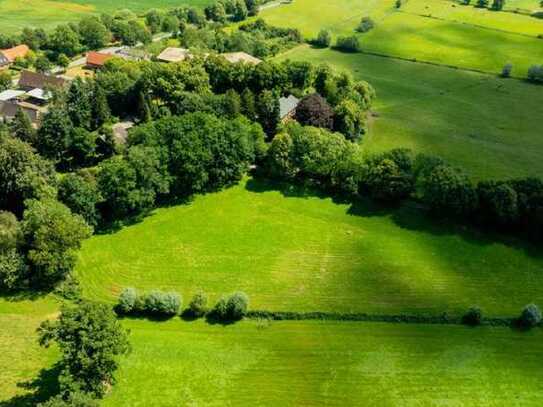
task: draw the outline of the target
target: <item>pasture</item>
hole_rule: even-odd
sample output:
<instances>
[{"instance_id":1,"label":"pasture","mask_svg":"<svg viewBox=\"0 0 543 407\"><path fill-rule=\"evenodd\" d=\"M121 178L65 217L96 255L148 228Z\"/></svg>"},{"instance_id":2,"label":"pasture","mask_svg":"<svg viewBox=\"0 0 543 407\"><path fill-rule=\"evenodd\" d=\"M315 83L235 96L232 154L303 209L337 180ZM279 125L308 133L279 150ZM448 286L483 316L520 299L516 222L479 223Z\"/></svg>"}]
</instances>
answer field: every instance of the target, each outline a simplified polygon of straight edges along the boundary
<instances>
[{"instance_id":1,"label":"pasture","mask_svg":"<svg viewBox=\"0 0 543 407\"><path fill-rule=\"evenodd\" d=\"M229 405L291 406L310 405L344 406L348 405L395 406L448 405L454 406L509 405L537 406L543 402L543 385L539 379L543 373L540 361L543 354L543 331L537 330L523 334L504 328L482 328L472 329L460 326L405 325L400 324L315 322L263 322L247 321L228 326L210 326L201 321L188 323L177 320L161 323L133 320L124 323L131 331L132 353L124 360L118 375L119 379L111 394L104 399L103 406L192 405L218 406Z\"/></svg>"},{"instance_id":2,"label":"pasture","mask_svg":"<svg viewBox=\"0 0 543 407\"><path fill-rule=\"evenodd\" d=\"M377 96L373 109L379 116L373 121L369 135L364 138L363 143L369 150L378 151L399 147L407 147L417 151L441 156L451 163L464 168L473 178L511 178L529 176L541 176L543 172L543 163L540 157L543 152L543 140L536 132L538 117L543 117L543 93L541 87L514 80L509 80L458 70L362 54L346 54L331 50L318 50L303 45L279 57L318 63L327 62L337 69L351 72L356 78L367 80L376 88Z\"/></svg>"},{"instance_id":3,"label":"pasture","mask_svg":"<svg viewBox=\"0 0 543 407\"><path fill-rule=\"evenodd\" d=\"M19 31L25 27L43 28L47 30L52 29L57 25L61 23L76 21L89 14L112 13L121 9L128 9L136 13L141 13L153 8L171 8L186 5L202 6L208 4L211 0L123 0L114 2L102 0L68 0L64 1L48 0L27 0L23 2L15 0L0 0L0 17L3 21L0 25L0 33L8 34Z\"/></svg>"},{"instance_id":4,"label":"pasture","mask_svg":"<svg viewBox=\"0 0 543 407\"><path fill-rule=\"evenodd\" d=\"M437 315L443 312L460 315L470 306L478 304L490 315L517 315L522 307L529 302L543 303L541 290L543 259L540 252L527 246L499 243L466 230L438 224L424 217L415 209L382 210L363 203L353 205L339 204L296 188L283 188L250 179L224 191L196 197L191 204L159 209L140 223L127 227L115 233L95 236L84 242L76 269L86 298L113 302L124 287L132 286L141 290L160 289L180 291L187 302L199 290L204 290L214 302L221 294L241 290L249 295L252 309L312 311L365 312L380 314L412 313Z\"/></svg>"}]
</instances>

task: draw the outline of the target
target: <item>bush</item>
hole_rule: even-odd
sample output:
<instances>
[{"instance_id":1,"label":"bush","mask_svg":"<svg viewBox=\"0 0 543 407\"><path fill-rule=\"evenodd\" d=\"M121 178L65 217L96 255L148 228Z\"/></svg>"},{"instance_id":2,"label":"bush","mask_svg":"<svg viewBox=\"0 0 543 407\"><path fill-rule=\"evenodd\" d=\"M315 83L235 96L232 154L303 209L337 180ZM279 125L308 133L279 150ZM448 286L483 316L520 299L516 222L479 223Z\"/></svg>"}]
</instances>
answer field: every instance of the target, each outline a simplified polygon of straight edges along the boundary
<instances>
[{"instance_id":1,"label":"bush","mask_svg":"<svg viewBox=\"0 0 543 407\"><path fill-rule=\"evenodd\" d=\"M313 41L314 45L325 48L329 47L331 43L331 36L330 32L324 29L323 29L319 31L317 38Z\"/></svg>"},{"instance_id":2,"label":"bush","mask_svg":"<svg viewBox=\"0 0 543 407\"><path fill-rule=\"evenodd\" d=\"M355 36L351 36L343 37L345 36L341 36L337 38L335 48L342 51L349 52L359 52L361 48L360 43L357 37Z\"/></svg>"},{"instance_id":3,"label":"bush","mask_svg":"<svg viewBox=\"0 0 543 407\"><path fill-rule=\"evenodd\" d=\"M534 304L528 304L523 310L519 318L519 322L523 327L530 328L537 326L541 321L542 317L541 312L538 307Z\"/></svg>"},{"instance_id":4,"label":"bush","mask_svg":"<svg viewBox=\"0 0 543 407\"><path fill-rule=\"evenodd\" d=\"M510 77L512 72L513 66L511 63L506 63L508 64L505 64L502 70L501 76L504 78L508 78Z\"/></svg>"},{"instance_id":5,"label":"bush","mask_svg":"<svg viewBox=\"0 0 543 407\"><path fill-rule=\"evenodd\" d=\"M482 320L482 310L478 307L471 307L462 318L462 322L467 325L474 326L480 325Z\"/></svg>"},{"instance_id":6,"label":"bush","mask_svg":"<svg viewBox=\"0 0 543 407\"><path fill-rule=\"evenodd\" d=\"M128 314L136 311L136 306L138 298L137 292L134 288L130 287L124 289L121 293L119 297L118 304L118 310L124 314Z\"/></svg>"},{"instance_id":7,"label":"bush","mask_svg":"<svg viewBox=\"0 0 543 407\"><path fill-rule=\"evenodd\" d=\"M228 318L228 309L227 300L226 296L221 296L215 305L212 311L213 316L218 319L221 320L227 320Z\"/></svg>"},{"instance_id":8,"label":"bush","mask_svg":"<svg viewBox=\"0 0 543 407\"><path fill-rule=\"evenodd\" d=\"M181 297L178 293L172 292L162 292L155 289L145 296L144 303L145 311L146 313L155 315L172 316L178 314L181 306Z\"/></svg>"},{"instance_id":9,"label":"bush","mask_svg":"<svg viewBox=\"0 0 543 407\"><path fill-rule=\"evenodd\" d=\"M529 81L537 83L543 83L543 65L533 65L529 68L528 72L527 77Z\"/></svg>"},{"instance_id":10,"label":"bush","mask_svg":"<svg viewBox=\"0 0 543 407\"><path fill-rule=\"evenodd\" d=\"M242 318L246 314L248 306L249 301L248 297L245 293L241 292L236 292L229 297L227 303L227 315L230 320L238 320Z\"/></svg>"},{"instance_id":11,"label":"bush","mask_svg":"<svg viewBox=\"0 0 543 407\"><path fill-rule=\"evenodd\" d=\"M195 294L191 301L189 305L189 311L193 317L202 317L207 311L207 301L208 301L207 297L204 292L200 292Z\"/></svg>"},{"instance_id":12,"label":"bush","mask_svg":"<svg viewBox=\"0 0 543 407\"><path fill-rule=\"evenodd\" d=\"M356 31L363 33L365 33L369 31L375 27L375 24L373 20L369 17L363 17L361 21L356 29Z\"/></svg>"}]
</instances>

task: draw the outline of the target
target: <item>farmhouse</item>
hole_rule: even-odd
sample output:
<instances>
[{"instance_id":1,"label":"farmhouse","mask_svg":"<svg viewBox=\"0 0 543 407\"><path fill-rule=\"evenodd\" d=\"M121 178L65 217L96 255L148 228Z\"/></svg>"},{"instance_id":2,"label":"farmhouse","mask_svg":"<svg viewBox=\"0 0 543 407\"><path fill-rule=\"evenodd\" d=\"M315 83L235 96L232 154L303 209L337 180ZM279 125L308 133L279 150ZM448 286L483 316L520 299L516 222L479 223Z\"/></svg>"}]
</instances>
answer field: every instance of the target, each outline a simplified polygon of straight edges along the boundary
<instances>
[{"instance_id":1,"label":"farmhouse","mask_svg":"<svg viewBox=\"0 0 543 407\"><path fill-rule=\"evenodd\" d=\"M115 57L116 56L112 54L93 51L89 51L86 56L86 67L93 69L97 69L102 68L107 61Z\"/></svg>"},{"instance_id":2,"label":"farmhouse","mask_svg":"<svg viewBox=\"0 0 543 407\"><path fill-rule=\"evenodd\" d=\"M26 70L22 70L20 78L18 84L19 88L27 91L35 89L56 88L64 87L67 82L65 79L58 77L41 73L34 72Z\"/></svg>"},{"instance_id":3,"label":"farmhouse","mask_svg":"<svg viewBox=\"0 0 543 407\"><path fill-rule=\"evenodd\" d=\"M300 100L292 95L287 96L289 97L282 97L279 99L280 109L280 118L283 123L293 118Z\"/></svg>"},{"instance_id":4,"label":"farmhouse","mask_svg":"<svg viewBox=\"0 0 543 407\"><path fill-rule=\"evenodd\" d=\"M191 58L192 56L189 50L184 48L168 47L161 52L157 57L157 60L164 62L181 62L188 58Z\"/></svg>"},{"instance_id":5,"label":"farmhouse","mask_svg":"<svg viewBox=\"0 0 543 407\"><path fill-rule=\"evenodd\" d=\"M225 53L221 54L225 59L231 63L237 63L241 62L256 65L262 62L263 61L251 55L244 52L233 52L231 53Z\"/></svg>"},{"instance_id":6,"label":"farmhouse","mask_svg":"<svg viewBox=\"0 0 543 407\"><path fill-rule=\"evenodd\" d=\"M9 65L14 62L18 58L23 58L27 55L29 51L29 47L23 44L8 49L0 50L0 68L5 67Z\"/></svg>"}]
</instances>

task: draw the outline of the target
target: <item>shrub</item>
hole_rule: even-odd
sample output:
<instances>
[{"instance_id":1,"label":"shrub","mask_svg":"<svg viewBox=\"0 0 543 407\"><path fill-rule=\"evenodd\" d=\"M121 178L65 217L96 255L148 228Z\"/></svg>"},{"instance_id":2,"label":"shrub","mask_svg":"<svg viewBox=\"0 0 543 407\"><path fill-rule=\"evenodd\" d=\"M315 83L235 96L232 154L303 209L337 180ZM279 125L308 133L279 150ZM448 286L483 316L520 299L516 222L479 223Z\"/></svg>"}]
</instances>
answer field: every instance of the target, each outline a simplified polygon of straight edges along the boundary
<instances>
[{"instance_id":1,"label":"shrub","mask_svg":"<svg viewBox=\"0 0 543 407\"><path fill-rule=\"evenodd\" d=\"M207 297L204 292L200 292L195 294L191 301L189 305L189 312L195 317L200 317L204 315L207 311L207 301L208 301Z\"/></svg>"},{"instance_id":2,"label":"shrub","mask_svg":"<svg viewBox=\"0 0 543 407\"><path fill-rule=\"evenodd\" d=\"M360 43L357 37L355 36L341 36L337 38L335 48L342 51L349 52L359 52L361 48Z\"/></svg>"},{"instance_id":3,"label":"shrub","mask_svg":"<svg viewBox=\"0 0 543 407\"><path fill-rule=\"evenodd\" d=\"M527 328L531 328L537 326L541 321L542 317L541 312L538 307L534 304L528 304L523 310L520 316L519 321L522 326Z\"/></svg>"},{"instance_id":4,"label":"shrub","mask_svg":"<svg viewBox=\"0 0 543 407\"><path fill-rule=\"evenodd\" d=\"M331 36L330 32L324 29L323 29L319 31L317 38L313 41L314 45L325 48L329 47L331 43Z\"/></svg>"},{"instance_id":5,"label":"shrub","mask_svg":"<svg viewBox=\"0 0 543 407\"><path fill-rule=\"evenodd\" d=\"M167 292L165 293L157 290L153 290L147 295L145 297L144 303L145 311L150 314L159 315L170 316L178 314L181 306L181 297L178 293L172 292Z\"/></svg>"},{"instance_id":6,"label":"shrub","mask_svg":"<svg viewBox=\"0 0 543 407\"><path fill-rule=\"evenodd\" d=\"M119 297L118 304L118 310L125 314L128 314L132 312L136 311L136 306L138 298L137 292L134 288L131 287L123 289Z\"/></svg>"},{"instance_id":7,"label":"shrub","mask_svg":"<svg viewBox=\"0 0 543 407\"><path fill-rule=\"evenodd\" d=\"M462 318L462 322L467 325L474 326L480 325L482 320L482 310L478 307L471 307Z\"/></svg>"},{"instance_id":8,"label":"shrub","mask_svg":"<svg viewBox=\"0 0 543 407\"><path fill-rule=\"evenodd\" d=\"M227 320L228 318L228 309L227 300L226 296L221 296L215 305L212 311L213 316L218 319L221 320Z\"/></svg>"},{"instance_id":9,"label":"shrub","mask_svg":"<svg viewBox=\"0 0 543 407\"><path fill-rule=\"evenodd\" d=\"M375 27L375 24L373 20L369 17L363 17L361 21L356 29L356 31L363 33L365 33L369 31Z\"/></svg>"},{"instance_id":10,"label":"shrub","mask_svg":"<svg viewBox=\"0 0 543 407\"><path fill-rule=\"evenodd\" d=\"M229 297L227 303L227 311L228 319L233 320L238 320L242 318L246 314L248 306L249 301L248 297L245 293L241 292L236 292Z\"/></svg>"},{"instance_id":11,"label":"shrub","mask_svg":"<svg viewBox=\"0 0 543 407\"><path fill-rule=\"evenodd\" d=\"M413 184L411 175L401 170L393 160L389 159L385 159L377 161L371 162L370 161L367 172L363 179L363 183L369 191L371 198L387 202L395 202L408 197L413 189Z\"/></svg>"},{"instance_id":12,"label":"shrub","mask_svg":"<svg viewBox=\"0 0 543 407\"><path fill-rule=\"evenodd\" d=\"M512 72L513 66L511 63L506 63L508 64L505 64L502 70L501 76L504 78L508 78L510 77Z\"/></svg>"},{"instance_id":13,"label":"shrub","mask_svg":"<svg viewBox=\"0 0 543 407\"><path fill-rule=\"evenodd\" d=\"M528 72L527 77L529 81L537 83L543 83L543 65L533 65L529 68Z\"/></svg>"}]
</instances>

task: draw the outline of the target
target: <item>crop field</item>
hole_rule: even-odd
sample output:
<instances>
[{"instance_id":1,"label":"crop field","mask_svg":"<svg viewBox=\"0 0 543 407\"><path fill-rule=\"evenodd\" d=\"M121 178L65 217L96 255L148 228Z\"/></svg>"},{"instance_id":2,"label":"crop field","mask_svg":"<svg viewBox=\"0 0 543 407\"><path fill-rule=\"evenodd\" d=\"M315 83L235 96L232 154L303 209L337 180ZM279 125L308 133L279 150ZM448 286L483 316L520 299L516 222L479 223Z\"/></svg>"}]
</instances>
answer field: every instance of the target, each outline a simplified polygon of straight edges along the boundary
<instances>
[{"instance_id":1,"label":"crop field","mask_svg":"<svg viewBox=\"0 0 543 407\"><path fill-rule=\"evenodd\" d=\"M185 5L203 6L211 1L207 0L123 0L119 1L89 0L58 1L54 0L27 0L23 1L11 0L0 0L0 17L2 21L0 25L0 33L12 33L20 30L25 27L37 27L47 29L51 29L60 23L75 21L88 14L111 13L121 9L128 9L137 13L143 12L151 8L170 8Z\"/></svg>"},{"instance_id":2,"label":"crop field","mask_svg":"<svg viewBox=\"0 0 543 407\"><path fill-rule=\"evenodd\" d=\"M351 7L352 13L335 12L329 2L321 1L298 0L291 4L265 10L261 15L270 23L283 26L293 26L299 28L308 37L314 37L320 29L326 28L336 35L352 35L361 17L370 16L376 21L376 27L368 33L359 35L363 52L372 52L397 57L495 73L499 73L506 63L512 63L514 67L514 76L525 76L529 66L543 60L543 51L542 40L536 36L543 33L543 21L525 15L476 9L472 6L462 7L450 1L444 0L411 0L400 10L394 10L392 1L377 2L367 1L356 7ZM301 13L302 9L313 11Z\"/></svg>"},{"instance_id":3,"label":"crop field","mask_svg":"<svg viewBox=\"0 0 543 407\"><path fill-rule=\"evenodd\" d=\"M458 326L442 326L363 323L276 322L270 323L249 321L228 326L208 325L201 321L188 323L177 320L161 323L134 320L124 323L131 331L132 352L123 363L117 384L103 402L104 406L191 405L219 406L226 405L298 406L317 405L411 406L432 405L470 406L491 405L537 406L543 404L543 385L540 379L543 370L540 361L543 356L543 331L520 333L504 328L488 328L474 329Z\"/></svg>"},{"instance_id":4,"label":"crop field","mask_svg":"<svg viewBox=\"0 0 543 407\"><path fill-rule=\"evenodd\" d=\"M376 88L377 96L373 109L380 115L374 121L369 135L362 141L369 150L384 150L399 147L409 147L416 151L440 155L453 164L463 167L475 178L510 178L526 176L540 176L543 172L543 162L540 158L543 151L543 139L533 130L537 128L538 117L543 117L543 94L540 87L514 80L506 80L464 71L361 54L348 54L330 50L313 49L307 46L301 46L280 57L317 63L327 62L339 70L352 72L355 77L369 81Z\"/></svg>"},{"instance_id":5,"label":"crop field","mask_svg":"<svg viewBox=\"0 0 543 407\"><path fill-rule=\"evenodd\" d=\"M112 302L123 287L132 286L146 291L154 288L178 290L187 301L198 289L205 290L214 301L221 294L241 289L250 296L252 309L311 311L367 312L380 314L407 313L461 313L476 303L491 315L516 315L526 303L543 300L541 289L543 257L528 247L516 247L495 242L464 231L436 225L421 216L417 210L380 211L364 204L349 206L311 195L305 196L295 189L277 190L265 182L249 180L222 192L197 197L191 205L161 209L141 222L113 234L95 236L84 243L76 271L87 297Z\"/></svg>"},{"instance_id":6,"label":"crop field","mask_svg":"<svg viewBox=\"0 0 543 407\"><path fill-rule=\"evenodd\" d=\"M54 376L50 374L51 368L57 357L57 351L53 348L47 350L40 348L37 342L36 329L43 320L54 317L58 309L57 303L49 298L45 298L32 300L0 298L0 367L0 406L31 406L36 394L45 400L54 390Z\"/></svg>"}]
</instances>

